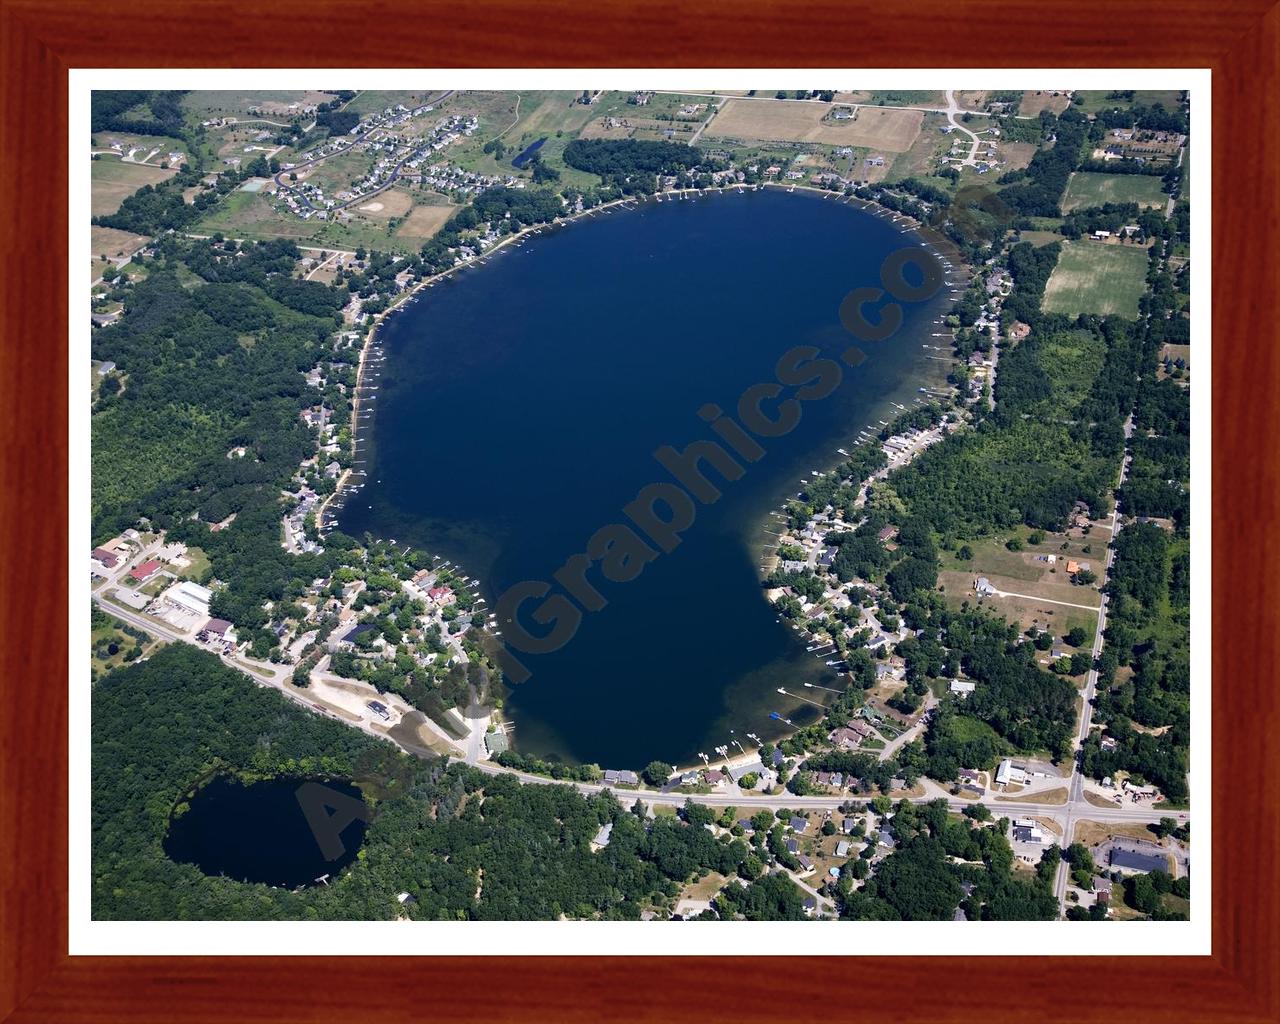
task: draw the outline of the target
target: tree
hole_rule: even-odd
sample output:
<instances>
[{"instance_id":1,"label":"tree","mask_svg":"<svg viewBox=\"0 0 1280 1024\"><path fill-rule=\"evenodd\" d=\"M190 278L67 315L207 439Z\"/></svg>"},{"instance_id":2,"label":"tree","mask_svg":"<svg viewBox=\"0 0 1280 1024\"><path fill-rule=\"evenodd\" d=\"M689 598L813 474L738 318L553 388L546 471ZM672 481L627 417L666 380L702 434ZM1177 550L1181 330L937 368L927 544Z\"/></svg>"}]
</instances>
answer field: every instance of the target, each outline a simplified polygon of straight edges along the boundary
<instances>
[{"instance_id":1,"label":"tree","mask_svg":"<svg viewBox=\"0 0 1280 1024\"><path fill-rule=\"evenodd\" d=\"M1085 644L1088 638L1088 634L1083 627L1075 626L1065 635L1064 639L1067 644L1074 647L1080 647Z\"/></svg>"},{"instance_id":2,"label":"tree","mask_svg":"<svg viewBox=\"0 0 1280 1024\"><path fill-rule=\"evenodd\" d=\"M674 767L666 762L655 760L649 763L643 770L642 775L645 781L651 785L657 787L665 784L675 771Z\"/></svg>"}]
</instances>

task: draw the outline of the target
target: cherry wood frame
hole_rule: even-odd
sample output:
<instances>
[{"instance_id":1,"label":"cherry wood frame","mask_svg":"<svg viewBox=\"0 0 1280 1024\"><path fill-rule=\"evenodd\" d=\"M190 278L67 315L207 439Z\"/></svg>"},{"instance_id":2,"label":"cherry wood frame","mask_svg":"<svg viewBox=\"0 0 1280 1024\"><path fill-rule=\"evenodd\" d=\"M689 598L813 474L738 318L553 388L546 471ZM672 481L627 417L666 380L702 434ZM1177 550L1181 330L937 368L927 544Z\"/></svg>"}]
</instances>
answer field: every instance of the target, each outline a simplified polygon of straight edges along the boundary
<instances>
[{"instance_id":1,"label":"cherry wood frame","mask_svg":"<svg viewBox=\"0 0 1280 1024\"><path fill-rule=\"evenodd\" d=\"M0 366L0 533L0 1019L14 1021L267 1021L447 1019L582 1021L752 1018L803 1002L827 1020L1280 1021L1280 982L1277 790L1266 744L1276 725L1277 576L1272 564L1277 498L1277 270L1280 11L1271 1L1077 0L1060 6L1017 0L919 0L872 5L803 0L786 5L750 0L723 7L649 0L629 8L613 0L500 0L487 4L277 0L272 3L0 0L0 55L4 76L0 137L0 188L6 261L0 284L5 356ZM67 69L73 67L465 67L470 66L925 67L958 65L998 67L1209 67L1213 69L1214 427L1213 720L1215 796L1213 954L1195 958L1004 958L959 938L954 963L916 958L807 958L753 965L726 958L211 958L70 957L67 953L67 422ZM817 926L813 952L863 948L859 933Z\"/></svg>"}]
</instances>

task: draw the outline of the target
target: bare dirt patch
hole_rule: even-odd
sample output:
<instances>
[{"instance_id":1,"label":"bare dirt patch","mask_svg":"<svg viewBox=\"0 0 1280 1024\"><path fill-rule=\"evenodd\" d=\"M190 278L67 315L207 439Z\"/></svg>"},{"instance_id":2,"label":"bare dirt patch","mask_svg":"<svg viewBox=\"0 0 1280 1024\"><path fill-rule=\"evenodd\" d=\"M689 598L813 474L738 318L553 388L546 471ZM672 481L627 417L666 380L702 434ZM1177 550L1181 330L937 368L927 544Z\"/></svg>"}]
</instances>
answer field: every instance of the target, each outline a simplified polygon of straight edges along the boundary
<instances>
[{"instance_id":1,"label":"bare dirt patch","mask_svg":"<svg viewBox=\"0 0 1280 1024\"><path fill-rule=\"evenodd\" d=\"M450 205L416 206L408 216L396 233L396 237L426 240L432 237L448 220L456 208Z\"/></svg>"},{"instance_id":2,"label":"bare dirt patch","mask_svg":"<svg viewBox=\"0 0 1280 1024\"><path fill-rule=\"evenodd\" d=\"M1042 791L1019 796L998 796L994 799L1001 802L1024 803L1057 804L1065 804L1067 799L1067 788L1057 788L1049 791ZM1061 830L1055 828L1055 832Z\"/></svg>"},{"instance_id":3,"label":"bare dirt patch","mask_svg":"<svg viewBox=\"0 0 1280 1024\"><path fill-rule=\"evenodd\" d=\"M881 149L896 153L908 151L919 133L924 114L919 111L888 107L855 107L856 116L846 120L835 120L831 117L837 108L829 104L800 101L729 99L704 132L709 137L764 141L785 141L856 146Z\"/></svg>"}]
</instances>

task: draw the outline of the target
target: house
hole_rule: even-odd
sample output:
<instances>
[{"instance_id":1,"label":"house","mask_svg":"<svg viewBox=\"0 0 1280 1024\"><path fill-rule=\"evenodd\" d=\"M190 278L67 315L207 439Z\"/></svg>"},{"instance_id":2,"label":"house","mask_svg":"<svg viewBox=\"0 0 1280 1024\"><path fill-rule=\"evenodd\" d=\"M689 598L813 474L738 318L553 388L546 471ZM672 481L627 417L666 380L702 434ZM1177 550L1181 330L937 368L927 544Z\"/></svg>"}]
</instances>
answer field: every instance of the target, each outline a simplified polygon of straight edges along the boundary
<instances>
[{"instance_id":1,"label":"house","mask_svg":"<svg viewBox=\"0 0 1280 1024\"><path fill-rule=\"evenodd\" d=\"M1029 777L1025 769L1019 766L1014 766L1009 758L1005 758L1000 763L997 769L995 780L997 785L1007 785L1012 784L1025 785L1028 781Z\"/></svg>"},{"instance_id":2,"label":"house","mask_svg":"<svg viewBox=\"0 0 1280 1024\"><path fill-rule=\"evenodd\" d=\"M452 590L447 587L434 587L427 591L427 598L434 604L441 607L454 602L456 598Z\"/></svg>"},{"instance_id":3,"label":"house","mask_svg":"<svg viewBox=\"0 0 1280 1024\"><path fill-rule=\"evenodd\" d=\"M1112 846L1109 857L1109 865L1116 870L1146 873L1159 870L1167 872L1169 867L1167 857L1163 854L1147 854L1131 848Z\"/></svg>"},{"instance_id":4,"label":"house","mask_svg":"<svg viewBox=\"0 0 1280 1024\"><path fill-rule=\"evenodd\" d=\"M837 843L835 850L835 855L839 857L844 857L848 856L850 849L850 842L842 840Z\"/></svg>"},{"instance_id":5,"label":"house","mask_svg":"<svg viewBox=\"0 0 1280 1024\"><path fill-rule=\"evenodd\" d=\"M893 526L886 526L877 533L877 539L881 542L886 542L894 538L897 533L897 528Z\"/></svg>"},{"instance_id":6,"label":"house","mask_svg":"<svg viewBox=\"0 0 1280 1024\"><path fill-rule=\"evenodd\" d=\"M390 721L390 712L386 705L379 701L375 700L371 700L366 705L374 714L387 721Z\"/></svg>"},{"instance_id":7,"label":"house","mask_svg":"<svg viewBox=\"0 0 1280 1024\"><path fill-rule=\"evenodd\" d=\"M798 853L799 849L798 841L794 839L787 839L785 845L787 851L792 854Z\"/></svg>"},{"instance_id":8,"label":"house","mask_svg":"<svg viewBox=\"0 0 1280 1024\"><path fill-rule=\"evenodd\" d=\"M1092 233L1092 237L1096 240L1104 240L1111 237L1111 232L1104 230L1096 230Z\"/></svg>"},{"instance_id":9,"label":"house","mask_svg":"<svg viewBox=\"0 0 1280 1024\"><path fill-rule=\"evenodd\" d=\"M1045 833L1034 819L1015 819L1012 826L1012 837L1015 842L1043 844L1047 838Z\"/></svg>"},{"instance_id":10,"label":"house","mask_svg":"<svg viewBox=\"0 0 1280 1024\"><path fill-rule=\"evenodd\" d=\"M1109 902L1112 891L1112 882L1108 879L1101 876L1094 876L1091 883L1092 892L1094 893L1096 902L1105 903Z\"/></svg>"},{"instance_id":11,"label":"house","mask_svg":"<svg viewBox=\"0 0 1280 1024\"><path fill-rule=\"evenodd\" d=\"M889 830L881 829L878 835L879 845L883 846L891 850L896 847L896 842Z\"/></svg>"},{"instance_id":12,"label":"house","mask_svg":"<svg viewBox=\"0 0 1280 1024\"><path fill-rule=\"evenodd\" d=\"M609 845L613 824L612 822L602 826L596 834L591 842L591 846L593 850L603 849Z\"/></svg>"},{"instance_id":13,"label":"house","mask_svg":"<svg viewBox=\"0 0 1280 1024\"><path fill-rule=\"evenodd\" d=\"M842 821L842 831L847 834L851 834L856 829L857 825L856 819L849 817L845 817Z\"/></svg>"},{"instance_id":14,"label":"house","mask_svg":"<svg viewBox=\"0 0 1280 1024\"><path fill-rule=\"evenodd\" d=\"M129 574L140 583L145 582L160 569L162 563L158 560L154 559L150 559L132 568Z\"/></svg>"},{"instance_id":15,"label":"house","mask_svg":"<svg viewBox=\"0 0 1280 1024\"><path fill-rule=\"evenodd\" d=\"M112 372L116 369L116 364L112 361L105 361L100 364L97 370L98 375L104 376Z\"/></svg>"},{"instance_id":16,"label":"house","mask_svg":"<svg viewBox=\"0 0 1280 1024\"><path fill-rule=\"evenodd\" d=\"M627 770L606 770L603 775L603 781L608 784L638 785L639 779L635 772Z\"/></svg>"},{"instance_id":17,"label":"house","mask_svg":"<svg viewBox=\"0 0 1280 1024\"><path fill-rule=\"evenodd\" d=\"M1021 340L1027 337L1031 330L1030 326L1020 321L1016 321L1010 329L1008 333L1011 340Z\"/></svg>"},{"instance_id":18,"label":"house","mask_svg":"<svg viewBox=\"0 0 1280 1024\"><path fill-rule=\"evenodd\" d=\"M965 697L976 689L976 683L972 681L955 679L950 682L950 692L958 694Z\"/></svg>"},{"instance_id":19,"label":"house","mask_svg":"<svg viewBox=\"0 0 1280 1024\"><path fill-rule=\"evenodd\" d=\"M218 618L211 618L200 631L200 635L206 639L216 639L220 640L225 638L228 631L232 629L232 625L229 621Z\"/></svg>"},{"instance_id":20,"label":"house","mask_svg":"<svg viewBox=\"0 0 1280 1024\"><path fill-rule=\"evenodd\" d=\"M397 895L397 902L403 905L417 903L417 899L411 894L407 892L402 892Z\"/></svg>"},{"instance_id":21,"label":"house","mask_svg":"<svg viewBox=\"0 0 1280 1024\"><path fill-rule=\"evenodd\" d=\"M496 731L491 733L487 733L485 737L485 745L490 755L493 756L506 751L509 749L509 741L505 733L500 731Z\"/></svg>"},{"instance_id":22,"label":"house","mask_svg":"<svg viewBox=\"0 0 1280 1024\"><path fill-rule=\"evenodd\" d=\"M995 596L997 592L996 588L991 584L988 578L984 577L978 577L974 583L974 587L975 593L979 596Z\"/></svg>"},{"instance_id":23,"label":"house","mask_svg":"<svg viewBox=\"0 0 1280 1024\"><path fill-rule=\"evenodd\" d=\"M1080 571L1080 564L1074 560L1068 560L1066 567L1066 572L1069 574L1074 574Z\"/></svg>"},{"instance_id":24,"label":"house","mask_svg":"<svg viewBox=\"0 0 1280 1024\"><path fill-rule=\"evenodd\" d=\"M797 856L797 859L800 864L803 871L808 872L813 870L814 865L811 859L805 855L802 854Z\"/></svg>"},{"instance_id":25,"label":"house","mask_svg":"<svg viewBox=\"0 0 1280 1024\"><path fill-rule=\"evenodd\" d=\"M724 772L718 769L712 769L704 772L704 778L707 784L714 787L722 784L729 778Z\"/></svg>"},{"instance_id":26,"label":"house","mask_svg":"<svg viewBox=\"0 0 1280 1024\"><path fill-rule=\"evenodd\" d=\"M817 911L817 898L811 895L805 898L803 902L803 910L806 915L811 916Z\"/></svg>"},{"instance_id":27,"label":"house","mask_svg":"<svg viewBox=\"0 0 1280 1024\"><path fill-rule=\"evenodd\" d=\"M95 548L91 555L92 559L98 562L107 568L113 568L119 563L119 556L115 553L103 548Z\"/></svg>"},{"instance_id":28,"label":"house","mask_svg":"<svg viewBox=\"0 0 1280 1024\"><path fill-rule=\"evenodd\" d=\"M801 834L806 831L809 821L805 818L797 816L793 816L789 821L789 827L794 831Z\"/></svg>"}]
</instances>

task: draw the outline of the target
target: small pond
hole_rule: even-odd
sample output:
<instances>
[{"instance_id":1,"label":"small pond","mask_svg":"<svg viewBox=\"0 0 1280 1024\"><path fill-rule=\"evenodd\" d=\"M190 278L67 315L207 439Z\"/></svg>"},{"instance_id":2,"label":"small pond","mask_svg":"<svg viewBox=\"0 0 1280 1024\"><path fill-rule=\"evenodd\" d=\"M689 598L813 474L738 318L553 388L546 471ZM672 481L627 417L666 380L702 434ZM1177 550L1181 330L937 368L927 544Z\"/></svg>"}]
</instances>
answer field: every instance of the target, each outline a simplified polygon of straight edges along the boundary
<instances>
[{"instance_id":1,"label":"small pond","mask_svg":"<svg viewBox=\"0 0 1280 1024\"><path fill-rule=\"evenodd\" d=\"M177 806L164 841L165 854L175 861L193 864L206 874L289 888L314 885L327 875L330 882L354 859L362 843L370 814L358 789L348 781L317 778L277 778L246 783L231 775L218 775Z\"/></svg>"}]
</instances>

